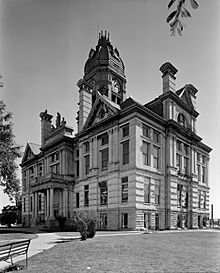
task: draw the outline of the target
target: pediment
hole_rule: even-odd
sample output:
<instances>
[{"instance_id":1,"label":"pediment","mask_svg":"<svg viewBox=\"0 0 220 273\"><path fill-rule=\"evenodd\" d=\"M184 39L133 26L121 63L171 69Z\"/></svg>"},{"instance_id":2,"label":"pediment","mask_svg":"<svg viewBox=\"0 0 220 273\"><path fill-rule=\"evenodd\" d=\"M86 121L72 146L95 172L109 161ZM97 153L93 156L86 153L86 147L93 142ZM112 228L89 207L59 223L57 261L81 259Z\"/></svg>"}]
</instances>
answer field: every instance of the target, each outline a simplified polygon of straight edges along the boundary
<instances>
[{"instance_id":1,"label":"pediment","mask_svg":"<svg viewBox=\"0 0 220 273\"><path fill-rule=\"evenodd\" d=\"M24 154L22 161L23 162L24 162L33 158L39 153L40 153L40 145L35 144L31 143L27 143Z\"/></svg>"},{"instance_id":2,"label":"pediment","mask_svg":"<svg viewBox=\"0 0 220 273\"><path fill-rule=\"evenodd\" d=\"M120 106L108 100L108 98L106 98L100 94L98 94L95 102L85 123L84 128L85 129L92 126L118 113L119 109L120 111Z\"/></svg>"}]
</instances>

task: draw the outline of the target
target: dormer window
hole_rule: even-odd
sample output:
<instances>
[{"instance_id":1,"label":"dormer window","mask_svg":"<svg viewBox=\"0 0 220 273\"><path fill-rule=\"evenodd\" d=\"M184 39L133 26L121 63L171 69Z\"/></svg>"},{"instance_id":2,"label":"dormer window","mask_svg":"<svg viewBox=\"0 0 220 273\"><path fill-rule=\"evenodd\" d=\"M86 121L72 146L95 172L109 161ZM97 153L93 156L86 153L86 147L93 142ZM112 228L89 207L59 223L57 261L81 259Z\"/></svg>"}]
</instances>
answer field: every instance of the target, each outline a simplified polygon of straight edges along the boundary
<instances>
[{"instance_id":1,"label":"dormer window","mask_svg":"<svg viewBox=\"0 0 220 273\"><path fill-rule=\"evenodd\" d=\"M178 123L180 123L182 126L187 127L187 124L185 116L181 113L180 112L177 119Z\"/></svg>"}]
</instances>

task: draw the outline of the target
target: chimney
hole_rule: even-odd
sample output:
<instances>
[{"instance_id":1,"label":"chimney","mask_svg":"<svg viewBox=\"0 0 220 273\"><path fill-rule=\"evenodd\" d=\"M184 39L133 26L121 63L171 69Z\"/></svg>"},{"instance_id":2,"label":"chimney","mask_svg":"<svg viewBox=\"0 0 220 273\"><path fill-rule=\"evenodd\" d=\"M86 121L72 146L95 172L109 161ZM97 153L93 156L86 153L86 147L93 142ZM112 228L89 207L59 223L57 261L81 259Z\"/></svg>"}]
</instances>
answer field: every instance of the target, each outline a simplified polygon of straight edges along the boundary
<instances>
[{"instance_id":1,"label":"chimney","mask_svg":"<svg viewBox=\"0 0 220 273\"><path fill-rule=\"evenodd\" d=\"M47 110L43 111L45 112L41 112L39 116L40 116L41 120L41 146L44 146L45 144L45 140L50 134L52 129L51 128L51 121L53 117L53 116L47 113Z\"/></svg>"},{"instance_id":2,"label":"chimney","mask_svg":"<svg viewBox=\"0 0 220 273\"><path fill-rule=\"evenodd\" d=\"M171 91L175 92L175 82L176 78L175 75L177 72L178 71L171 63L167 62L160 67L160 71L162 72L163 86L163 93L165 93Z\"/></svg>"},{"instance_id":3,"label":"chimney","mask_svg":"<svg viewBox=\"0 0 220 273\"><path fill-rule=\"evenodd\" d=\"M86 85L86 84L83 80L79 80L77 84L77 85L79 88L79 108L77 120L78 126L78 132L82 131L84 125L90 112L92 108L92 92L90 87Z\"/></svg>"}]
</instances>

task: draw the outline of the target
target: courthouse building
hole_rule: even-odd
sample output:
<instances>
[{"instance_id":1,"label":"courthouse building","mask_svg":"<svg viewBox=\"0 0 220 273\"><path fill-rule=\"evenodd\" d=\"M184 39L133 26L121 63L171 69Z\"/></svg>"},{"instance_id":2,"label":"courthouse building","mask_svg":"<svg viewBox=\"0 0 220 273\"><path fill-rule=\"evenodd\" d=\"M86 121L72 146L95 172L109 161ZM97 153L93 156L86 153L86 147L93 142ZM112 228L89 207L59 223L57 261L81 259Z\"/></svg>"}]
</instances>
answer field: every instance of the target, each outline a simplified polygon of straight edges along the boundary
<instances>
[{"instance_id":1,"label":"courthouse building","mask_svg":"<svg viewBox=\"0 0 220 273\"><path fill-rule=\"evenodd\" d=\"M84 77L77 83L79 90L79 110L77 114L78 131L74 135L72 130L58 112L54 122L52 115L46 111L40 113L41 125L41 145L28 142L21 165L22 169L22 214L23 224L27 226L50 226L57 225L57 217L62 216L67 218L68 225L76 212L91 213L97 217L97 228L101 230L115 230L126 229L135 230L145 228L155 229L200 228L207 225L209 217L209 191L208 170L210 147L203 143L197 132L197 119L199 115L196 109L196 98L198 90L191 84L187 84L178 90L174 89L177 70L169 61L160 67L158 74L158 81L162 73L162 86L161 95L152 101L143 104L126 95L126 86L125 67L118 50L112 46L108 34L101 32L96 48L90 50L84 69Z\"/></svg>"}]
</instances>

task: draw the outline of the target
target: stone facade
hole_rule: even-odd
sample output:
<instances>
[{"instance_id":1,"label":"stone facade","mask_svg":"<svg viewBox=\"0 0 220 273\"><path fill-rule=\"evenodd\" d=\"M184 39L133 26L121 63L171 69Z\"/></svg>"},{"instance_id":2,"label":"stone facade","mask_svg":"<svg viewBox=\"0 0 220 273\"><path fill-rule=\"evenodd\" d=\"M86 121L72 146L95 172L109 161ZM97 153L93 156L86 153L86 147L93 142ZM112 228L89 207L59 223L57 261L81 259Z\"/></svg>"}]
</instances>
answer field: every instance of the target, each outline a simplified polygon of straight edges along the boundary
<instances>
[{"instance_id":1,"label":"stone facade","mask_svg":"<svg viewBox=\"0 0 220 273\"><path fill-rule=\"evenodd\" d=\"M124 73L124 65L119 53L112 45L107 34L101 33L96 49L91 49L84 71L84 78L78 81L79 92L78 131L74 136L72 129L66 125L65 121L58 112L54 127L52 123L53 116L45 112L40 113L41 123L41 145L28 143L21 163L23 192L22 197L22 210L23 224L27 226L43 225L49 227L57 225L58 216L64 216L70 224L76 212L91 213L97 217L97 228L103 230L136 229L156 229L201 228L206 225L209 217L209 192L208 171L209 155L211 148L204 144L201 137L197 134L196 127L197 118L199 114L196 110L195 105L197 90L193 85L189 84L176 91L175 84L177 70L171 63L166 63L161 66L163 88L161 96L146 104L141 104L130 97L126 99L126 79Z\"/></svg>"}]
</instances>

